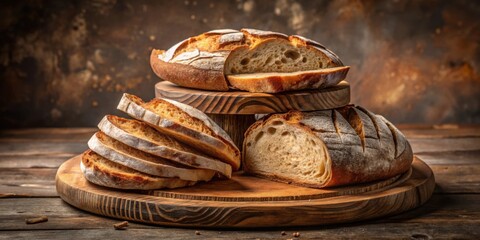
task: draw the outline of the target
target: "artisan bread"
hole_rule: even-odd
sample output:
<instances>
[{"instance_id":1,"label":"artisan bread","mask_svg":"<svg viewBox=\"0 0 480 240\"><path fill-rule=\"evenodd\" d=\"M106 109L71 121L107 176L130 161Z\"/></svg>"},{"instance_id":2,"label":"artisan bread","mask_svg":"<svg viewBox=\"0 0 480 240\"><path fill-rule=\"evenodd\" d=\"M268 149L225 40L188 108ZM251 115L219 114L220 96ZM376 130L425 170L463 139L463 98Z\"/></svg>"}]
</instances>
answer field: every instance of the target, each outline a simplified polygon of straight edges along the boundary
<instances>
[{"instance_id":1,"label":"artisan bread","mask_svg":"<svg viewBox=\"0 0 480 240\"><path fill-rule=\"evenodd\" d=\"M361 107L347 106L339 109L310 112L291 111L284 114L276 114L265 117L252 125L245 134L243 150L243 166L245 172L273 180L287 182L299 185L318 188L360 183L389 178L407 171L410 167L413 159L412 149L403 134L392 124L382 116L376 115Z\"/></svg>"},{"instance_id":2,"label":"artisan bread","mask_svg":"<svg viewBox=\"0 0 480 240\"><path fill-rule=\"evenodd\" d=\"M112 161L137 171L156 176L163 177L176 177L183 180L194 181L210 181L215 174L215 172L211 170L201 169L194 169L150 154L136 149L122 143L114 139L99 131L92 136L88 142L89 148L98 154Z\"/></svg>"},{"instance_id":3,"label":"artisan bread","mask_svg":"<svg viewBox=\"0 0 480 240\"><path fill-rule=\"evenodd\" d=\"M349 67L343 67L343 63L333 52L317 42L297 35L289 36L280 33L250 29L243 29L239 31L230 29L223 29L212 31L181 41L166 51L154 49L151 54L150 61L152 69L161 79L170 81L178 85L186 87L210 90L227 91L230 87L253 92L278 92L301 89L326 87L335 85L346 77ZM292 81L292 83L279 84L278 81L272 81L271 75L280 76L279 80ZM245 83L240 80L249 79L252 75L241 76L245 74L256 74L259 73L270 73L266 75L257 75ZM336 67L342 67L331 71L316 72L311 70L327 69ZM285 73L300 72L286 77L282 77ZM302 71L309 71L307 79Z\"/></svg>"},{"instance_id":4,"label":"artisan bread","mask_svg":"<svg viewBox=\"0 0 480 240\"><path fill-rule=\"evenodd\" d=\"M192 107L172 100L155 98L146 104L143 100L133 95L128 94L124 94L117 108L136 119L143 121L163 133L169 135L213 157L231 165L234 170L238 170L240 166L240 152L226 132L222 129L204 113Z\"/></svg>"},{"instance_id":5,"label":"artisan bread","mask_svg":"<svg viewBox=\"0 0 480 240\"><path fill-rule=\"evenodd\" d=\"M123 118L111 115L106 115L98 125L99 129L107 135L129 146L151 154L157 156L195 168L206 169L213 170L229 178L231 177L232 169L230 165L209 157L202 153L186 145L179 142L173 138L159 132L149 126L145 123L136 120Z\"/></svg>"},{"instance_id":6,"label":"artisan bread","mask_svg":"<svg viewBox=\"0 0 480 240\"><path fill-rule=\"evenodd\" d=\"M88 181L101 186L122 189L131 189L148 190L164 188L176 188L194 185L197 182L182 180L178 178L163 178L146 174L132 169L111 161L88 149L82 156L80 167L83 174Z\"/></svg>"}]
</instances>

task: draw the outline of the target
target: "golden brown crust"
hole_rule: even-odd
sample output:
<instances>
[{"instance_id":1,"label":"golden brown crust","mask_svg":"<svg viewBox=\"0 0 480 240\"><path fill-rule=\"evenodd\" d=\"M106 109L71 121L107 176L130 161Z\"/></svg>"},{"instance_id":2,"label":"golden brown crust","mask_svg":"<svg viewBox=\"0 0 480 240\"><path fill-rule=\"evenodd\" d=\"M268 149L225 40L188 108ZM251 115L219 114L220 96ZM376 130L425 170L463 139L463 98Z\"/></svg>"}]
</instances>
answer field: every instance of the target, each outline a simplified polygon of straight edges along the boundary
<instances>
[{"instance_id":1,"label":"golden brown crust","mask_svg":"<svg viewBox=\"0 0 480 240\"><path fill-rule=\"evenodd\" d=\"M151 54L150 59L150 63L153 70L155 74L163 80L167 80L180 86L192 88L209 90L222 91L227 91L229 89L224 76L223 71L207 70L195 68L184 64L164 62L158 58L158 54L162 52L162 51L154 49Z\"/></svg>"},{"instance_id":2,"label":"golden brown crust","mask_svg":"<svg viewBox=\"0 0 480 240\"><path fill-rule=\"evenodd\" d=\"M251 49L270 40L284 39L292 45L299 45L306 46L309 50L317 52L328 60L323 66L328 68L332 67L343 66L343 64L338 57L331 51L327 49L317 42L296 35L290 36L280 33L250 29L241 29L240 31L229 29L223 29L207 32L180 42L167 51L157 50L153 50L150 57L150 63L153 70L157 76L164 80L170 81L180 86L199 89L222 91L228 91L229 84L225 76L224 67L230 53L244 48ZM257 92L262 92L266 89L271 92L285 91L294 89L289 89L290 86L295 87L295 84L281 83L284 79L280 78L257 83L250 81L251 86L245 83L237 83L235 87L244 90L251 89L248 91ZM308 81L304 84L307 88L313 85L310 80L305 80ZM302 81L305 79L299 78L296 82ZM264 83L270 87L262 87Z\"/></svg>"}]
</instances>

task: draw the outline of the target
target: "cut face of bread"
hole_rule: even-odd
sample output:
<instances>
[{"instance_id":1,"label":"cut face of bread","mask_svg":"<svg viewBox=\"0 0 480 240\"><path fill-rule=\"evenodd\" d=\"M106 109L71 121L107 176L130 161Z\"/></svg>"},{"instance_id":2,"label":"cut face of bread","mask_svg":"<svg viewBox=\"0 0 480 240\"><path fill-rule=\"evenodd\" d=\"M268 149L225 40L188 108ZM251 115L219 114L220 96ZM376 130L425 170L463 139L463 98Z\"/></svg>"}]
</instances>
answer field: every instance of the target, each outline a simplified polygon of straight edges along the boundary
<instances>
[{"instance_id":1,"label":"cut face of bread","mask_svg":"<svg viewBox=\"0 0 480 240\"><path fill-rule=\"evenodd\" d=\"M100 155L114 162L144 173L156 176L165 177L177 177L184 180L195 181L209 181L214 176L215 172L210 170L202 169L194 169L141 151L124 144L108 136L102 132L96 132L88 142L89 148Z\"/></svg>"},{"instance_id":2,"label":"cut face of bread","mask_svg":"<svg viewBox=\"0 0 480 240\"><path fill-rule=\"evenodd\" d=\"M197 182L182 180L178 178L163 178L150 175L137 171L114 162L107 159L88 149L82 156L82 159L80 165L82 171L85 177L88 181L101 186L122 189L133 189L148 190L164 188L176 188L194 185Z\"/></svg>"},{"instance_id":3,"label":"cut face of bread","mask_svg":"<svg viewBox=\"0 0 480 240\"><path fill-rule=\"evenodd\" d=\"M160 157L189 166L189 167L214 170L230 179L232 170L231 166L216 159L213 159L186 145L179 142L173 138L159 132L142 122L135 120L122 118L111 115L106 115L98 125L100 130L109 136L129 146Z\"/></svg>"},{"instance_id":4,"label":"cut face of bread","mask_svg":"<svg viewBox=\"0 0 480 240\"><path fill-rule=\"evenodd\" d=\"M153 50L150 60L152 68L159 77L182 86L201 89L227 91L229 86L238 89L256 92L262 92L263 90L231 80L229 76L233 75L267 73L271 75L278 75L282 73L300 72L339 67L344 66L339 57L319 43L297 35L288 36L284 34L253 29L243 29L239 31L228 29L209 31L208 32L182 41L165 51L159 50ZM272 88L277 92L302 89L322 88L332 86L345 79L347 70L343 76L326 71L320 75L331 74L336 76L324 84L316 84L308 82L312 78L296 80L307 82L298 85L296 89L290 89ZM290 77L297 77L301 78L302 74L297 74ZM246 79L248 76L236 79Z\"/></svg>"},{"instance_id":5,"label":"cut face of bread","mask_svg":"<svg viewBox=\"0 0 480 240\"><path fill-rule=\"evenodd\" d=\"M274 179L286 182L296 181L308 186L321 186L326 184L331 178L331 162L325 144L318 138L309 134L305 134L306 130L300 126L291 125L282 119L278 119L269 123L268 127L258 128L249 133L248 141L246 141L244 169L246 172L258 174Z\"/></svg>"},{"instance_id":6,"label":"cut face of bread","mask_svg":"<svg viewBox=\"0 0 480 240\"><path fill-rule=\"evenodd\" d=\"M288 40L271 38L265 40L257 45L249 47L238 48L231 52L225 63L225 67L224 71L226 75L234 74L251 73L282 72L292 72L314 70L331 67L337 67L338 65L332 62L331 59L320 51L312 51L312 48L305 45L294 45Z\"/></svg>"},{"instance_id":7,"label":"cut face of bread","mask_svg":"<svg viewBox=\"0 0 480 240\"><path fill-rule=\"evenodd\" d=\"M202 112L190 106L170 100L162 99L154 99L147 103L134 95L124 94L117 108L125 112L134 118L145 122L159 131L175 138L180 141L205 153L212 157L220 160L231 165L234 170L238 170L240 166L240 152L226 132L222 129L207 116Z\"/></svg>"},{"instance_id":8,"label":"cut face of bread","mask_svg":"<svg viewBox=\"0 0 480 240\"><path fill-rule=\"evenodd\" d=\"M403 134L383 117L376 115L361 107L347 106L338 109L309 112L292 111L285 114L273 114L262 119L253 124L247 131L245 135L243 154L244 170L249 173L274 180L293 183L299 185L319 188L367 182L390 178L405 172L409 170L413 159L412 149Z\"/></svg>"}]
</instances>

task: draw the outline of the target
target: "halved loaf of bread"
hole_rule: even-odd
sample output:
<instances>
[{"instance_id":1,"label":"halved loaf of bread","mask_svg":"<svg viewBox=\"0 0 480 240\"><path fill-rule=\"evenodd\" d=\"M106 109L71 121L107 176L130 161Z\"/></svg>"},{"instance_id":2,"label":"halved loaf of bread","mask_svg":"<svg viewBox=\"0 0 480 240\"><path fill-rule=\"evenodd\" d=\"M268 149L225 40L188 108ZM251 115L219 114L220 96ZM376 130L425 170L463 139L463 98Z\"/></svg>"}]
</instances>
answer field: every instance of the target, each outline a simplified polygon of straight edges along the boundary
<instances>
[{"instance_id":1,"label":"halved loaf of bread","mask_svg":"<svg viewBox=\"0 0 480 240\"><path fill-rule=\"evenodd\" d=\"M314 72L308 72L309 78L304 78L305 74L298 73L279 80L298 82L295 84L289 83L279 85L276 81L270 81L266 78L254 77L255 81L240 82L252 76L236 76L243 74L267 73L280 76L286 73L309 71L343 66L342 62L334 53L317 42L297 35L288 36L284 34L268 31L264 31L253 29L243 29L239 31L230 29L221 29L207 32L200 35L183 40L166 51L153 49L150 59L152 69L161 79L170 81L181 86L201 89L227 91L230 87L255 92L264 92L266 88L270 93L301 89L321 88L335 85L346 77L349 67L344 67L341 75L334 71ZM326 77L330 81L323 81Z\"/></svg>"},{"instance_id":2,"label":"halved loaf of bread","mask_svg":"<svg viewBox=\"0 0 480 240\"><path fill-rule=\"evenodd\" d=\"M285 114L276 114L268 116L256 122L246 131L243 149L243 165L246 172L278 181L289 182L300 185L318 188L359 183L389 178L407 171L410 167L413 159L412 149L403 134L392 124L381 116L376 115L361 107L347 106L339 109L310 112L291 111Z\"/></svg>"},{"instance_id":3,"label":"halved loaf of bread","mask_svg":"<svg viewBox=\"0 0 480 240\"><path fill-rule=\"evenodd\" d=\"M215 174L215 172L211 170L201 169L194 169L187 166L170 161L141 151L124 144L108 136L102 132L96 132L88 142L89 148L98 154L112 161L143 173L161 177L176 177L183 180L194 181L210 181Z\"/></svg>"},{"instance_id":4,"label":"halved loaf of bread","mask_svg":"<svg viewBox=\"0 0 480 240\"><path fill-rule=\"evenodd\" d=\"M122 111L137 119L145 122L159 131L175 138L213 157L231 165L234 170L238 170L240 166L240 152L226 132L222 129L204 113L192 107L172 100L164 99L154 99L147 103L143 102L143 100L133 95L128 94L124 94L117 108Z\"/></svg>"},{"instance_id":5,"label":"halved loaf of bread","mask_svg":"<svg viewBox=\"0 0 480 240\"><path fill-rule=\"evenodd\" d=\"M195 168L214 170L223 175L229 178L231 177L232 169L230 165L222 162L219 160L211 158L184 144L179 142L173 138L159 132L145 123L135 120L122 118L111 115L106 115L98 125L99 129L108 136L117 140L129 146L151 154L157 156Z\"/></svg>"},{"instance_id":6,"label":"halved loaf of bread","mask_svg":"<svg viewBox=\"0 0 480 240\"><path fill-rule=\"evenodd\" d=\"M197 182L182 180L178 178L163 178L150 175L140 172L111 161L99 155L91 150L87 150L82 156L82 159L80 165L83 174L88 181L101 186L122 189L131 189L148 190L164 188L179 188L193 185Z\"/></svg>"}]
</instances>

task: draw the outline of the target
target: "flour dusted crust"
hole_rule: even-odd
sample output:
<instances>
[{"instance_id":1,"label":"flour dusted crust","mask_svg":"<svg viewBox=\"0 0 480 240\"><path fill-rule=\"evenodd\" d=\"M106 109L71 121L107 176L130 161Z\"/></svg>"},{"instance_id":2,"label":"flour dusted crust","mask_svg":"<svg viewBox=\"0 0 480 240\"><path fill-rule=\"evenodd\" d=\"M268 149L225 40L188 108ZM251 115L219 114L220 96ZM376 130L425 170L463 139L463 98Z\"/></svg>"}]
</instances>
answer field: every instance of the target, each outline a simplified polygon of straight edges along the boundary
<instances>
[{"instance_id":1,"label":"flour dusted crust","mask_svg":"<svg viewBox=\"0 0 480 240\"><path fill-rule=\"evenodd\" d=\"M165 188L179 188L193 185L197 182L182 180L178 178L162 178L142 173L115 163L105 158L90 150L87 150L82 156L80 167L83 174L88 181L98 185L120 189L130 189L149 190Z\"/></svg>"},{"instance_id":2,"label":"flour dusted crust","mask_svg":"<svg viewBox=\"0 0 480 240\"><path fill-rule=\"evenodd\" d=\"M130 147L108 136L102 132L98 132L92 136L88 142L89 148L101 156L114 162L143 173L156 176L168 178L168 177L181 179L191 181L208 181L212 179L216 172L210 170L189 168L183 165L163 159Z\"/></svg>"},{"instance_id":3,"label":"flour dusted crust","mask_svg":"<svg viewBox=\"0 0 480 240\"><path fill-rule=\"evenodd\" d=\"M352 184L366 182L389 178L407 171L410 167L413 159L412 149L404 136L396 127L381 116L376 115L361 107L347 106L339 109L310 112L303 112L294 111L284 114L274 114L258 121L247 130L244 143L243 158L244 170L249 173L278 181L289 182L300 185L318 188ZM287 151L283 155L293 154L283 160L275 159L275 152L269 153L261 153L271 148L276 152ZM289 174L303 171L304 174ZM291 139L306 139L300 141Z\"/></svg>"},{"instance_id":4,"label":"flour dusted crust","mask_svg":"<svg viewBox=\"0 0 480 240\"><path fill-rule=\"evenodd\" d=\"M163 99L154 99L147 103L135 96L128 94L124 94L117 108L122 111L137 119L145 122L159 131L171 136L220 160L231 165L234 171L240 169L240 152L228 135L228 134L202 112L190 106L169 100ZM183 123L180 119L175 119L159 112L154 112L153 108L160 103L169 107L173 107L173 111L178 113L185 114ZM184 121L190 121L195 123L189 125Z\"/></svg>"},{"instance_id":5,"label":"flour dusted crust","mask_svg":"<svg viewBox=\"0 0 480 240\"><path fill-rule=\"evenodd\" d=\"M285 88L277 88L277 84L268 79L262 79L256 78L256 81L250 81L251 85L234 80L227 79L226 76L237 74L238 67L231 67L240 63L239 52L250 52L268 44L287 46L304 50L322 59L322 63L319 69L344 66L342 62L333 52L317 42L297 35L288 36L281 33L251 29L243 29L239 31L230 29L220 29L207 32L203 34L183 40L166 51L153 49L150 58L151 66L156 75L162 79L170 81L181 86L200 89L222 91L227 91L230 87L255 92L262 92L265 88L257 88L257 86L270 85L271 92L278 92L291 90L332 86L345 79L346 73L344 75L327 72L321 74L325 79L325 74L331 74L336 77L327 77L332 80L321 84L314 84L323 77L316 77L305 78L302 74L281 78L279 80L291 80L296 77L299 78L293 82L304 81L304 84L283 84ZM269 71L280 76L291 71L287 70ZM258 65L255 69L261 72L262 66ZM298 86L290 90L289 86ZM316 69L301 69L305 70L318 70Z\"/></svg>"},{"instance_id":6,"label":"flour dusted crust","mask_svg":"<svg viewBox=\"0 0 480 240\"><path fill-rule=\"evenodd\" d=\"M151 154L157 156L191 167L196 168L213 170L229 178L231 177L232 170L231 166L216 159L213 159L181 143L170 137L155 130L144 123L133 119L126 119L111 115L106 115L98 125L99 129L107 135L129 146ZM132 129L128 128L130 125Z\"/></svg>"}]
</instances>

